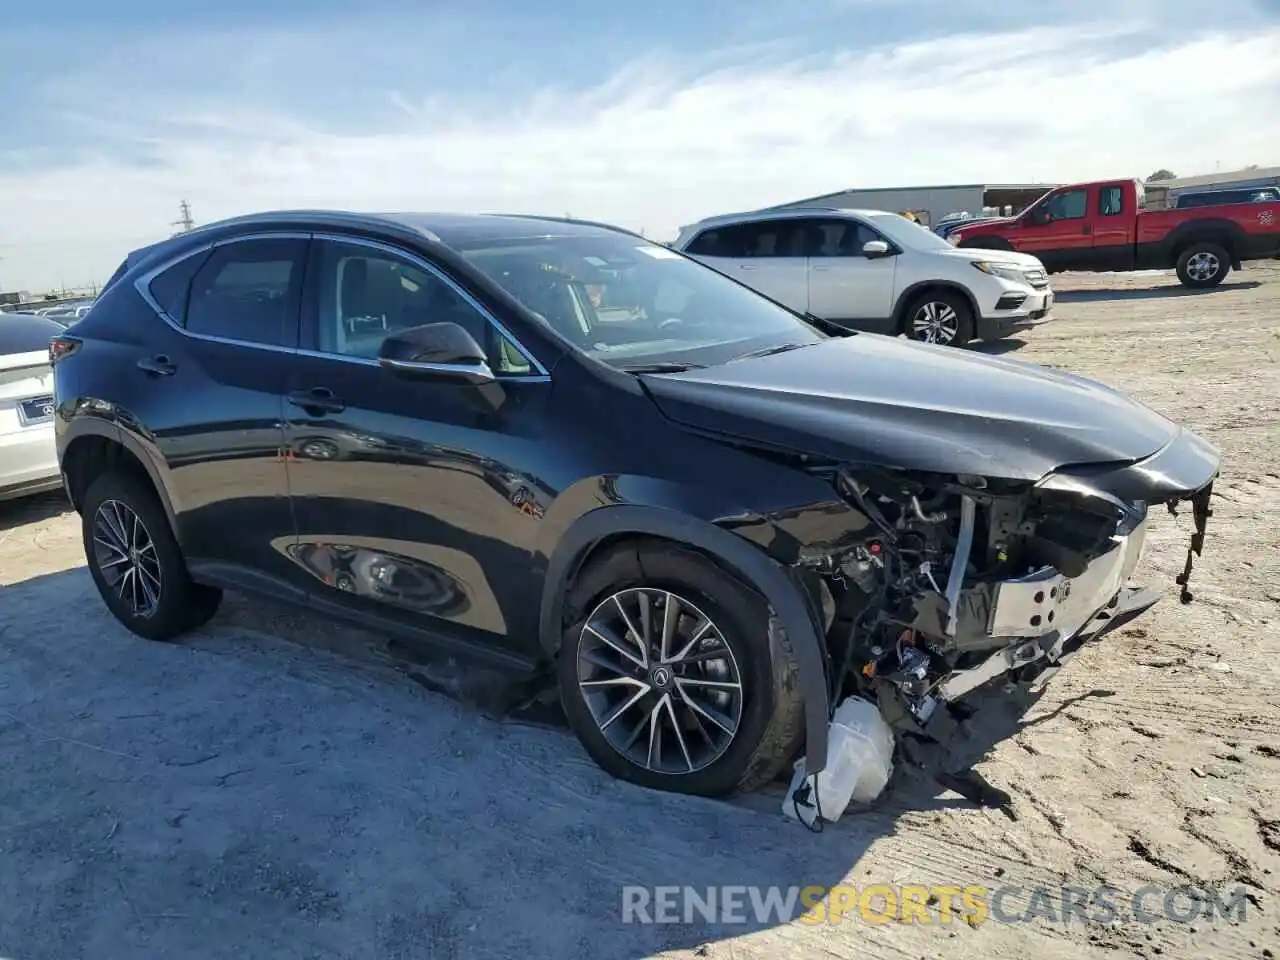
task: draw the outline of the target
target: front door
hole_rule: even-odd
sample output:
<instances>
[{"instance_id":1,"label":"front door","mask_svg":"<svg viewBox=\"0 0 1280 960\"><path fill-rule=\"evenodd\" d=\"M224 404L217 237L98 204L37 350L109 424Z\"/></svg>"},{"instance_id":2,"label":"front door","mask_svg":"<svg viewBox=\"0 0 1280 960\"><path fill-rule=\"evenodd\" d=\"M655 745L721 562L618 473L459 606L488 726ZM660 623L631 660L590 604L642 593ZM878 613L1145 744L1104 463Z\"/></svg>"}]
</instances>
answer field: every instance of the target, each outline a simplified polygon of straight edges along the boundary
<instances>
[{"instance_id":1,"label":"front door","mask_svg":"<svg viewBox=\"0 0 1280 960\"><path fill-rule=\"evenodd\" d=\"M534 462L549 379L500 334L483 312L431 264L415 255L363 241L317 238L313 245L302 317L300 357L291 369L286 405L289 477L297 534L291 546L297 576L319 608L336 607L357 618L384 617L516 664L537 654L537 637L507 635L514 616L497 598L525 594L510 585L531 575L531 553L538 521L547 498L534 478L521 474L516 464ZM376 359L384 337L403 328L455 321L487 348L500 382L486 387L405 378L381 367Z\"/></svg>"},{"instance_id":2,"label":"front door","mask_svg":"<svg viewBox=\"0 0 1280 960\"><path fill-rule=\"evenodd\" d=\"M1088 189L1075 188L1054 194L1038 205L1049 217L1047 222L1035 223L1025 214L1020 221L1019 229L1009 237L1014 249L1038 257L1048 269L1056 271L1089 268L1093 261L1092 223L1088 215Z\"/></svg>"},{"instance_id":3,"label":"front door","mask_svg":"<svg viewBox=\"0 0 1280 960\"><path fill-rule=\"evenodd\" d=\"M892 333L895 282L896 256L868 257L863 250L865 243L882 238L868 227L852 219L816 219L799 221L804 234L809 267L809 312L851 328L880 333Z\"/></svg>"}]
</instances>

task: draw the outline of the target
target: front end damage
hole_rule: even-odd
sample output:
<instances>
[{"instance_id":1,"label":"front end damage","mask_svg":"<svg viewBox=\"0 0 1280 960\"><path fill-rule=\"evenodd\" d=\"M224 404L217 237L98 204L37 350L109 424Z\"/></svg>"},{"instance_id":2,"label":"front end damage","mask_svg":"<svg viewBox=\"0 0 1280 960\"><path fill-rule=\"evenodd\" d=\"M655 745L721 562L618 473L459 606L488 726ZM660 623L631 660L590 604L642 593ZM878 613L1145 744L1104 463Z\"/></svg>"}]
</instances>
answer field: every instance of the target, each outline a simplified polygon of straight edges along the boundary
<instances>
[{"instance_id":1,"label":"front end damage","mask_svg":"<svg viewBox=\"0 0 1280 960\"><path fill-rule=\"evenodd\" d=\"M1183 603L1191 601L1188 585L1195 556L1202 550L1213 482L1220 466L1216 451L1186 432L1146 462L1058 470L1035 483L969 475L924 474L849 463L812 468L827 475L843 500L871 519L867 534L855 541L810 548L797 564L821 614L828 651L829 702L834 706L852 696L872 700L896 736L899 758L976 802L1008 809L1009 797L958 764L952 754L974 712L965 699L993 685L1042 683L1086 643L1140 615L1157 601L1162 591L1130 582L1142 556L1151 510L1190 501L1194 525L1184 571L1178 578Z\"/></svg>"}]
</instances>

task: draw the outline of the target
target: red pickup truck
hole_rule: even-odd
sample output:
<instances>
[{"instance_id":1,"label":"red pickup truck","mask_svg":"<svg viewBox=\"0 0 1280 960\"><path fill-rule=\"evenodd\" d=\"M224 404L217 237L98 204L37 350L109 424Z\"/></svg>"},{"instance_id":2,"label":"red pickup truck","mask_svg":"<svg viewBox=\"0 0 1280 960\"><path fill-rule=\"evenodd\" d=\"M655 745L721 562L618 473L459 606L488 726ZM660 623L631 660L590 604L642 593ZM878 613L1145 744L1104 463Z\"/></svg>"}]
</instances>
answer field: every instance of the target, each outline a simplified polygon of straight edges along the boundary
<instances>
[{"instance_id":1,"label":"red pickup truck","mask_svg":"<svg viewBox=\"0 0 1280 960\"><path fill-rule=\"evenodd\" d=\"M1240 269L1242 261L1280 257L1280 201L1195 207L1190 209L1144 210L1144 188L1139 180L1112 180L1069 185L1053 189L1015 217L956 228L947 239L959 247L1015 250L1037 256L1049 271L1120 271L1175 268L1180 281L1187 287L1202 288L1220 284L1231 268Z\"/></svg>"}]
</instances>

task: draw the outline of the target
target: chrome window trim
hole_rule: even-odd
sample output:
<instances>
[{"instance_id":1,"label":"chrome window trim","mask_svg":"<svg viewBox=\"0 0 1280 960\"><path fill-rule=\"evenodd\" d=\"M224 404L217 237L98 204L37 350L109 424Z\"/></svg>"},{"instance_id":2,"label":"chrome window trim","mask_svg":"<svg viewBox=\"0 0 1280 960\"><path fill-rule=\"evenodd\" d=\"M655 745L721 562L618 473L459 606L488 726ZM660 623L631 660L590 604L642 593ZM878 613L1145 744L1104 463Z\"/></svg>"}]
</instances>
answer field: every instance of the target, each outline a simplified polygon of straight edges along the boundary
<instances>
[{"instance_id":1,"label":"chrome window trim","mask_svg":"<svg viewBox=\"0 0 1280 960\"><path fill-rule=\"evenodd\" d=\"M420 256L393 244L340 234L283 231L277 232L261 231L204 243L165 260L135 279L134 287L147 305L174 331L186 337L200 341L382 368L380 360L271 344L267 344L194 332L187 329L158 303L149 290L150 283L160 274L189 258L209 253L215 248L251 240L280 239L322 240L365 246L404 258L439 278L458 294L515 347L537 372L525 375L507 373L494 375L496 380L519 382L549 382L551 378L545 367L489 310L431 263Z\"/></svg>"},{"instance_id":2,"label":"chrome window trim","mask_svg":"<svg viewBox=\"0 0 1280 960\"><path fill-rule=\"evenodd\" d=\"M530 382L545 382L551 380L548 371L505 325L500 322L485 306L432 263L421 256L390 243L358 237L326 233L314 233L312 239L318 241L328 241L366 247L402 258L439 279L447 285L515 347L537 373L528 374L494 373L495 379L501 381ZM378 360L324 352L299 349L300 354L322 358L364 363L381 366Z\"/></svg>"},{"instance_id":3,"label":"chrome window trim","mask_svg":"<svg viewBox=\"0 0 1280 960\"><path fill-rule=\"evenodd\" d=\"M214 249L234 243L255 240L271 240L280 239L311 240L313 234L294 231L256 232L205 243L166 260L134 280L135 289L152 310L172 329L183 336L200 341L243 347L290 355L299 354L298 348L275 344L268 344L193 332L186 328L156 301L149 288L151 282L160 274L180 263L193 257L209 253Z\"/></svg>"}]
</instances>

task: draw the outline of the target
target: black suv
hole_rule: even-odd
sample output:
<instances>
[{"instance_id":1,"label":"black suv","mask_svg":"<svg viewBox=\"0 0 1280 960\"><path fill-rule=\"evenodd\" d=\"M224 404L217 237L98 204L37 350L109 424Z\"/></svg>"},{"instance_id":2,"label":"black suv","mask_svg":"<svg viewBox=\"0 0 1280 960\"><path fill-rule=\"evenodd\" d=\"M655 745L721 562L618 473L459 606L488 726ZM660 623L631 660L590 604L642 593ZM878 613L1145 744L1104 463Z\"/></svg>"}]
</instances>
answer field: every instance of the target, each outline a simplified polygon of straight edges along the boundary
<instances>
[{"instance_id":1,"label":"black suv","mask_svg":"<svg viewBox=\"0 0 1280 960\"><path fill-rule=\"evenodd\" d=\"M1127 585L1142 542L1148 503L1191 499L1201 535L1219 455L1206 443L1114 390L1029 364L826 328L667 248L606 225L522 216L379 215L302 212L258 215L217 223L129 254L87 317L52 342L58 451L66 489L82 517L87 564L107 606L134 634L165 641L213 617L224 587L256 591L407 639L440 645L557 685L569 722L592 756L611 773L650 786L712 795L753 787L778 775L803 750L810 774L823 769L833 705L848 695L872 699L905 741L944 744L968 692L1016 669L1023 678L1062 661L1082 642L1154 603L1156 593Z\"/></svg>"}]
</instances>

